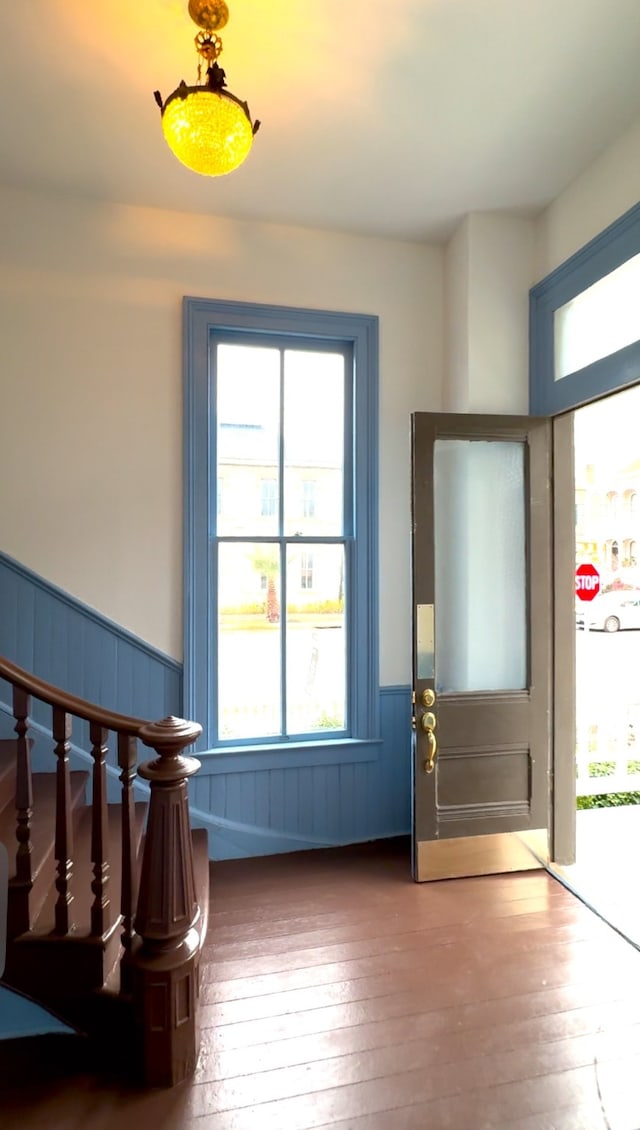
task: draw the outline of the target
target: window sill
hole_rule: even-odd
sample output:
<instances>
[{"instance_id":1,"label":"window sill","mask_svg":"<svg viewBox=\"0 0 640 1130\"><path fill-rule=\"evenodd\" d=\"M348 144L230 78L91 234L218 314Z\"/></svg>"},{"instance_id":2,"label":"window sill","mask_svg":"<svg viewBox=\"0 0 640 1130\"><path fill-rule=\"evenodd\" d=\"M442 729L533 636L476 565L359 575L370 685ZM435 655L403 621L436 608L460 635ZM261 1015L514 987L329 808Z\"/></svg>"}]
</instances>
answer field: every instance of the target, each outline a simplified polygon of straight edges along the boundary
<instances>
[{"instance_id":1,"label":"window sill","mask_svg":"<svg viewBox=\"0 0 640 1130\"><path fill-rule=\"evenodd\" d=\"M346 738L321 742L315 741L281 744L238 746L199 752L195 754L202 766L200 773L205 776L219 774L332 765L338 765L377 761L382 739L362 739Z\"/></svg>"}]
</instances>

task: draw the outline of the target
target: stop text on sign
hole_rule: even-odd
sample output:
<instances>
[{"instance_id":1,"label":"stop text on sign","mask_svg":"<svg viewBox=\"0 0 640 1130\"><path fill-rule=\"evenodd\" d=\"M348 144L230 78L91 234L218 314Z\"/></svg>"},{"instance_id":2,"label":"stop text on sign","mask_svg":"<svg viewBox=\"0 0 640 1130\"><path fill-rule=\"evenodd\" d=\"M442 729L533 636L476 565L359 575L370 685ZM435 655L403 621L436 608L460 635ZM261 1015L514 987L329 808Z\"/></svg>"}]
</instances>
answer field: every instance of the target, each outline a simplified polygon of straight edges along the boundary
<instances>
[{"instance_id":1,"label":"stop text on sign","mask_svg":"<svg viewBox=\"0 0 640 1130\"><path fill-rule=\"evenodd\" d=\"M600 590L600 577L596 568L592 565L587 563L576 568L575 583L575 587L576 595L580 600L587 601L593 600Z\"/></svg>"}]
</instances>

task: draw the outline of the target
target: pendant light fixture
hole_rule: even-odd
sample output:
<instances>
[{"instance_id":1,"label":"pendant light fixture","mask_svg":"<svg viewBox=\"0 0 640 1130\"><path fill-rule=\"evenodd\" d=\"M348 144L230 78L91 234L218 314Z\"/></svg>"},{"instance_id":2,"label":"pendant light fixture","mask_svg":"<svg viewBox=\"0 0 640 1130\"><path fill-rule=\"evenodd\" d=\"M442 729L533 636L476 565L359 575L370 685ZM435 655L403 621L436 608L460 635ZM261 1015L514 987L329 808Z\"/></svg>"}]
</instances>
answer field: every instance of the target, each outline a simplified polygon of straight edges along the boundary
<instances>
[{"instance_id":1,"label":"pendant light fixture","mask_svg":"<svg viewBox=\"0 0 640 1130\"><path fill-rule=\"evenodd\" d=\"M189 86L183 80L164 102L158 90L153 94L160 109L164 136L174 155L190 170L207 176L220 176L235 170L247 158L260 122L252 122L248 105L226 90L225 73L217 61L222 49L222 42L217 32L225 26L230 15L225 0L189 0L189 14L200 30L194 39L198 56L197 85ZM202 82L203 61L206 66L206 80Z\"/></svg>"}]
</instances>

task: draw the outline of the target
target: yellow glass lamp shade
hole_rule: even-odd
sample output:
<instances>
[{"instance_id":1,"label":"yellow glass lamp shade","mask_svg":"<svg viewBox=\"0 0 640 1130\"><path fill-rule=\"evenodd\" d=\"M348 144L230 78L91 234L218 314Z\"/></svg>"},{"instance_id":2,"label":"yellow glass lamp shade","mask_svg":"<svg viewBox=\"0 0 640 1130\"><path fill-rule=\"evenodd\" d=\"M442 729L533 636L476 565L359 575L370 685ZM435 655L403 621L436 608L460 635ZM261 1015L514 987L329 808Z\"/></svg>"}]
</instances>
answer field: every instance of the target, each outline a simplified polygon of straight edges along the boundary
<instances>
[{"instance_id":1,"label":"yellow glass lamp shade","mask_svg":"<svg viewBox=\"0 0 640 1130\"><path fill-rule=\"evenodd\" d=\"M255 128L252 124L245 104L226 91L215 91L203 86L190 87L182 86L169 97L162 111L162 128L167 143L174 154L188 169L204 175L213 176L224 175L236 169L247 157L252 145Z\"/></svg>"}]
</instances>

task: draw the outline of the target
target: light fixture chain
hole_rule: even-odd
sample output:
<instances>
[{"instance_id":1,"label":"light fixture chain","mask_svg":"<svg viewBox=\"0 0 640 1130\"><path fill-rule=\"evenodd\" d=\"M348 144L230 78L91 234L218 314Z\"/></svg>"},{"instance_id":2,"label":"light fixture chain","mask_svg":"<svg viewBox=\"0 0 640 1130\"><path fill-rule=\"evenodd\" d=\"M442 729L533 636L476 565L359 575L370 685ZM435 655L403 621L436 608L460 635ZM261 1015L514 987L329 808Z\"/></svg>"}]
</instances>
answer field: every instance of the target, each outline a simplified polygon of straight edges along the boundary
<instances>
[{"instance_id":1,"label":"light fixture chain","mask_svg":"<svg viewBox=\"0 0 640 1130\"><path fill-rule=\"evenodd\" d=\"M194 41L198 54L209 63L214 62L220 55L223 47L221 38L213 33L206 31L200 31L196 36Z\"/></svg>"}]
</instances>

